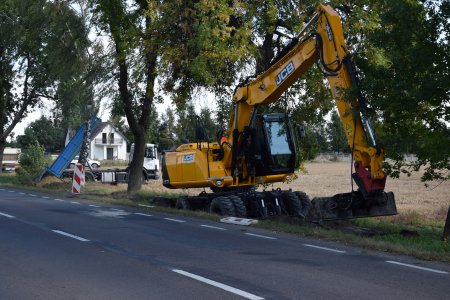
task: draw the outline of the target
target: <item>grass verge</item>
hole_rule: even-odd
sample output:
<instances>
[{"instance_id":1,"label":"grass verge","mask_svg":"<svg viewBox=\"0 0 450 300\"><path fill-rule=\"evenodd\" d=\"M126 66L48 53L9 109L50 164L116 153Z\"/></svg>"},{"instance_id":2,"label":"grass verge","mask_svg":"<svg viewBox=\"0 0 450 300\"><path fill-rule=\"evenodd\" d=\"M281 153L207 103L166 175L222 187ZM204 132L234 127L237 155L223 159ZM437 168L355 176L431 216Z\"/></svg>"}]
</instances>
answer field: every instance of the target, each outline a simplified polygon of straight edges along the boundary
<instances>
[{"instance_id":1,"label":"grass verge","mask_svg":"<svg viewBox=\"0 0 450 300\"><path fill-rule=\"evenodd\" d=\"M307 237L321 238L362 247L368 249L407 255L427 260L450 262L450 241L441 241L444 223L427 218L417 213L411 212L392 217L367 218L345 221L325 222L319 225L302 222L298 219L285 217L274 220L260 220L254 227L260 228L276 232L282 232ZM141 208L146 210L180 215L218 221L221 217L202 211L192 211L180 210L173 208L177 197L183 196L183 193L177 193L157 192L149 190L143 190L131 196L126 193L126 185L115 186L98 183L88 183L85 188L83 194L75 196L79 198L118 205L137 207L141 204L154 205L153 208ZM9 174L0 174L0 186L24 188L64 196L70 196L70 183L58 180L52 180L35 185L31 185L31 179Z\"/></svg>"}]
</instances>

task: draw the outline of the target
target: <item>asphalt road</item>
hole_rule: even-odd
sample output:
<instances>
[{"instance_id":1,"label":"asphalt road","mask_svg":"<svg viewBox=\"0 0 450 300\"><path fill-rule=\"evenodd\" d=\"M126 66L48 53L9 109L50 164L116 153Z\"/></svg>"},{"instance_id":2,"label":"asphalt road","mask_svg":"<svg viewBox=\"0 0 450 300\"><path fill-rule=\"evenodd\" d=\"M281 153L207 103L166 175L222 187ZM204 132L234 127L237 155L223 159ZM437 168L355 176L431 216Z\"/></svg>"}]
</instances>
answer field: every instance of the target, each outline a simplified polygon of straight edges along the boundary
<instances>
[{"instance_id":1,"label":"asphalt road","mask_svg":"<svg viewBox=\"0 0 450 300\"><path fill-rule=\"evenodd\" d=\"M0 188L0 299L450 299L450 265L416 260L411 258L367 251L338 244L233 225L158 213L145 210L122 208L75 199L58 199L53 196L9 188Z\"/></svg>"}]
</instances>

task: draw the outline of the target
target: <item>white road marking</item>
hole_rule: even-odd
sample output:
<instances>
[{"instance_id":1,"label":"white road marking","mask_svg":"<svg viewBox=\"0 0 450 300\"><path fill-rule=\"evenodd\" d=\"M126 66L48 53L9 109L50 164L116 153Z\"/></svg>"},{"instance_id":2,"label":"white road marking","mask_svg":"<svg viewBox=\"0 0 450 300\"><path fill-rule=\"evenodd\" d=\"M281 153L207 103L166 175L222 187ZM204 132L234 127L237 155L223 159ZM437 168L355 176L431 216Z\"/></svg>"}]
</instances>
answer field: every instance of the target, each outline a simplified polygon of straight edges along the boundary
<instances>
[{"instance_id":1,"label":"white road marking","mask_svg":"<svg viewBox=\"0 0 450 300\"><path fill-rule=\"evenodd\" d=\"M119 211L124 211L122 209L110 208L110 210Z\"/></svg>"},{"instance_id":2,"label":"white road marking","mask_svg":"<svg viewBox=\"0 0 450 300\"><path fill-rule=\"evenodd\" d=\"M28 194L29 196L36 197L36 195L32 194Z\"/></svg>"},{"instance_id":3,"label":"white road marking","mask_svg":"<svg viewBox=\"0 0 450 300\"><path fill-rule=\"evenodd\" d=\"M219 227L207 225L201 225L199 226L209 228L213 229L222 230L227 230L227 229Z\"/></svg>"},{"instance_id":4,"label":"white road marking","mask_svg":"<svg viewBox=\"0 0 450 300\"><path fill-rule=\"evenodd\" d=\"M333 249L331 248L324 247L308 244L303 244L303 246L319 249L333 252L338 253L346 253L346 251Z\"/></svg>"},{"instance_id":5,"label":"white road marking","mask_svg":"<svg viewBox=\"0 0 450 300\"><path fill-rule=\"evenodd\" d=\"M0 213L0 215L8 218L14 218L16 217L5 213Z\"/></svg>"},{"instance_id":6,"label":"white road marking","mask_svg":"<svg viewBox=\"0 0 450 300\"><path fill-rule=\"evenodd\" d=\"M413 268L422 270L426 271L433 272L441 274L449 274L449 272L439 270L430 268L422 267L414 265L408 264L403 263L395 261L386 261L386 263L394 264L403 266Z\"/></svg>"},{"instance_id":7,"label":"white road marking","mask_svg":"<svg viewBox=\"0 0 450 300\"><path fill-rule=\"evenodd\" d=\"M51 230L54 232L71 238L84 242L89 242L89 240L78 236L67 233L63 231L57 230Z\"/></svg>"},{"instance_id":8,"label":"white road marking","mask_svg":"<svg viewBox=\"0 0 450 300\"><path fill-rule=\"evenodd\" d=\"M93 207L100 208L100 206L94 205L88 205L89 207Z\"/></svg>"},{"instance_id":9,"label":"white road marking","mask_svg":"<svg viewBox=\"0 0 450 300\"><path fill-rule=\"evenodd\" d=\"M65 202L65 200L60 199L57 198L53 200L56 201Z\"/></svg>"},{"instance_id":10,"label":"white road marking","mask_svg":"<svg viewBox=\"0 0 450 300\"><path fill-rule=\"evenodd\" d=\"M138 206L146 207L150 208L154 208L154 206L150 205L138 204Z\"/></svg>"},{"instance_id":11,"label":"white road marking","mask_svg":"<svg viewBox=\"0 0 450 300\"><path fill-rule=\"evenodd\" d=\"M25 195L26 194L22 192L18 193L21 195Z\"/></svg>"},{"instance_id":12,"label":"white road marking","mask_svg":"<svg viewBox=\"0 0 450 300\"><path fill-rule=\"evenodd\" d=\"M258 237L268 239L275 240L278 238L266 236L257 234L249 233L245 233L246 235Z\"/></svg>"},{"instance_id":13,"label":"white road marking","mask_svg":"<svg viewBox=\"0 0 450 300\"><path fill-rule=\"evenodd\" d=\"M41 198L48 199L51 197L44 196Z\"/></svg>"},{"instance_id":14,"label":"white road marking","mask_svg":"<svg viewBox=\"0 0 450 300\"><path fill-rule=\"evenodd\" d=\"M11 191L7 191L10 193L15 193L15 191L9 190Z\"/></svg>"},{"instance_id":15,"label":"white road marking","mask_svg":"<svg viewBox=\"0 0 450 300\"><path fill-rule=\"evenodd\" d=\"M244 291L224 284L211 280L201 276L197 275L181 270L176 269L172 269L172 271L179 274L199 281L208 284L226 291L240 296L248 299L255 300L263 300L264 298L258 296Z\"/></svg>"},{"instance_id":16,"label":"white road marking","mask_svg":"<svg viewBox=\"0 0 450 300\"><path fill-rule=\"evenodd\" d=\"M186 221L176 219L168 218L163 218L166 220L174 222L184 223Z\"/></svg>"},{"instance_id":17,"label":"white road marking","mask_svg":"<svg viewBox=\"0 0 450 300\"><path fill-rule=\"evenodd\" d=\"M149 217L152 217L153 215L142 213L134 213L137 215Z\"/></svg>"},{"instance_id":18,"label":"white road marking","mask_svg":"<svg viewBox=\"0 0 450 300\"><path fill-rule=\"evenodd\" d=\"M81 205L81 203L74 201L70 201L70 203L77 204L77 205Z\"/></svg>"}]
</instances>

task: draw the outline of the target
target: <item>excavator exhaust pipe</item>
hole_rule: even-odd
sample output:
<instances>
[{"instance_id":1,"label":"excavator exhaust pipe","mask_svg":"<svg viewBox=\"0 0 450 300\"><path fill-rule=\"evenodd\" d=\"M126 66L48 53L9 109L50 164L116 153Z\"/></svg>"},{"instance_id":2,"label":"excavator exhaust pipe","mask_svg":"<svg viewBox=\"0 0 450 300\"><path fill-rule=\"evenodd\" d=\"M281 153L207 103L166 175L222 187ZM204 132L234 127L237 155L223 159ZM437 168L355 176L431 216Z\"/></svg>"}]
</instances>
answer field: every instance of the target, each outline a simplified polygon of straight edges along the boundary
<instances>
[{"instance_id":1,"label":"excavator exhaust pipe","mask_svg":"<svg viewBox=\"0 0 450 300\"><path fill-rule=\"evenodd\" d=\"M318 222L328 220L338 220L358 218L396 215L397 211L393 192L385 192L383 191L377 192L365 197L359 192L354 192L338 194L331 197L317 197L312 199L311 203L312 205L305 219L312 222Z\"/></svg>"}]
</instances>

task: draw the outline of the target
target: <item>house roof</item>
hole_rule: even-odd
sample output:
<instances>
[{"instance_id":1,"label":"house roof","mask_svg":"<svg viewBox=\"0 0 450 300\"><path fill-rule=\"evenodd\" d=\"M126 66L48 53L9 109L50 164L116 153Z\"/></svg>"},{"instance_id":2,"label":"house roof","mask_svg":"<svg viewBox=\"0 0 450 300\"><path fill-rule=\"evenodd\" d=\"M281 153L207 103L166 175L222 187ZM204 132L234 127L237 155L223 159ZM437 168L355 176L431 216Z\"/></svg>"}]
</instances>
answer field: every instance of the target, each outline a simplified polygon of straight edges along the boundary
<instances>
[{"instance_id":1,"label":"house roof","mask_svg":"<svg viewBox=\"0 0 450 300\"><path fill-rule=\"evenodd\" d=\"M127 143L129 142L128 140L122 132L115 127L109 122L101 122L93 132L92 130L90 137L90 141L94 140L95 137L100 133L101 133L106 126L109 125L118 133L122 136ZM68 129L68 133L67 133L69 140L76 134L76 131L72 129Z\"/></svg>"},{"instance_id":2,"label":"house roof","mask_svg":"<svg viewBox=\"0 0 450 300\"><path fill-rule=\"evenodd\" d=\"M92 141L99 133L101 133L106 126L109 125L118 133L122 136L122 137L127 143L129 142L128 140L122 132L115 127L109 122L101 122L95 130L91 132L90 140Z\"/></svg>"}]
</instances>

